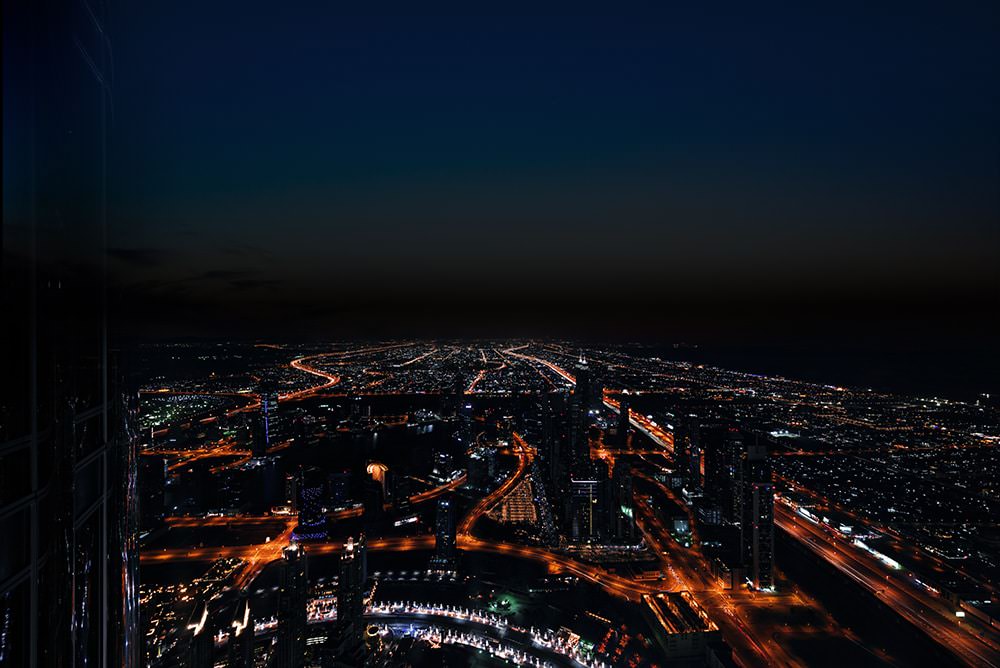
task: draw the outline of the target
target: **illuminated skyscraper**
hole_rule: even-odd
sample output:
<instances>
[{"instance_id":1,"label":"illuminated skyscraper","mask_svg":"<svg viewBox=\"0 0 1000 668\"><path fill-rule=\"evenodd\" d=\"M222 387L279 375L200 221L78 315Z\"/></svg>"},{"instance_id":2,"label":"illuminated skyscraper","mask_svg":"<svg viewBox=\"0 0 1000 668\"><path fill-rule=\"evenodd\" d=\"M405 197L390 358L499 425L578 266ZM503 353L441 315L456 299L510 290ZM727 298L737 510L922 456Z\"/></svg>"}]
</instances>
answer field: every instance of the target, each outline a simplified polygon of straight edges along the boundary
<instances>
[{"instance_id":1,"label":"illuminated skyscraper","mask_svg":"<svg viewBox=\"0 0 1000 668\"><path fill-rule=\"evenodd\" d=\"M364 634L364 615L367 578L367 548L363 533L357 542L350 538L340 555L340 566L337 590L337 621L329 640L335 660L342 665L361 665L365 653Z\"/></svg>"},{"instance_id":2,"label":"illuminated skyscraper","mask_svg":"<svg viewBox=\"0 0 1000 668\"><path fill-rule=\"evenodd\" d=\"M766 446L750 445L746 450L742 463L739 481L740 499L740 544L748 581L755 589L771 589L774 585L774 554L774 490Z\"/></svg>"},{"instance_id":3,"label":"illuminated skyscraper","mask_svg":"<svg viewBox=\"0 0 1000 668\"><path fill-rule=\"evenodd\" d=\"M201 599L196 604L185 630L189 635L188 659L187 664L188 668L211 668L214 664L214 649L212 621L210 607L208 599Z\"/></svg>"},{"instance_id":4,"label":"illuminated skyscraper","mask_svg":"<svg viewBox=\"0 0 1000 668\"><path fill-rule=\"evenodd\" d=\"M590 458L588 434L590 423L589 415L591 390L590 385L590 370L585 359L581 357L574 369L575 379L575 386L570 404L570 441L571 457L570 470L572 475L578 478L589 477L589 466Z\"/></svg>"},{"instance_id":5,"label":"illuminated skyscraper","mask_svg":"<svg viewBox=\"0 0 1000 668\"><path fill-rule=\"evenodd\" d=\"M739 473L736 467L741 461L744 450L741 433L737 428L724 425L713 425L701 428L701 441L704 454L705 478L705 493L721 510L723 517L730 522L736 522L736 504L734 496Z\"/></svg>"},{"instance_id":6,"label":"illuminated skyscraper","mask_svg":"<svg viewBox=\"0 0 1000 668\"><path fill-rule=\"evenodd\" d=\"M569 535L574 541L589 542L596 539L599 535L601 524L601 510L600 503L602 492L602 483L591 468L591 475L580 479L574 477L570 478L569 489L570 493L567 502L568 515L567 520Z\"/></svg>"},{"instance_id":7,"label":"illuminated skyscraper","mask_svg":"<svg viewBox=\"0 0 1000 668\"><path fill-rule=\"evenodd\" d=\"M299 668L305 664L305 644L307 625L307 611L308 577L307 556L303 548L295 543L283 549L280 571L277 618L277 643L274 668Z\"/></svg>"},{"instance_id":8,"label":"illuminated skyscraper","mask_svg":"<svg viewBox=\"0 0 1000 668\"><path fill-rule=\"evenodd\" d=\"M279 395L277 387L272 381L261 382L259 389L260 405L254 424L252 439L252 455L256 458L264 457L267 453L268 449L277 443L279 431L279 420L278 413Z\"/></svg>"},{"instance_id":9,"label":"illuminated skyscraper","mask_svg":"<svg viewBox=\"0 0 1000 668\"><path fill-rule=\"evenodd\" d=\"M433 569L446 570L454 568L457 556L456 541L456 522L454 504L452 499L444 497L437 501L435 540L435 555L430 562Z\"/></svg>"},{"instance_id":10,"label":"illuminated skyscraper","mask_svg":"<svg viewBox=\"0 0 1000 668\"><path fill-rule=\"evenodd\" d=\"M107 3L12 0L3 4L3 206L0 311L3 352L0 362L0 531L5 547L0 548L0 661L5 665L137 666L139 661L135 431L136 394L124 392L123 375L109 344L105 266L109 257L106 178L111 92L112 51L107 28Z\"/></svg>"},{"instance_id":11,"label":"illuminated skyscraper","mask_svg":"<svg viewBox=\"0 0 1000 668\"><path fill-rule=\"evenodd\" d=\"M254 626L255 622L248 592L244 590L240 594L229 629L229 638L228 649L229 659L228 668L254 668L254 645L255 641Z\"/></svg>"},{"instance_id":12,"label":"illuminated skyscraper","mask_svg":"<svg viewBox=\"0 0 1000 668\"><path fill-rule=\"evenodd\" d=\"M295 529L294 536L295 540L315 540L325 538L327 534L325 509L328 484L326 474L317 467L309 466L300 469L296 486L298 517L298 525Z\"/></svg>"}]
</instances>

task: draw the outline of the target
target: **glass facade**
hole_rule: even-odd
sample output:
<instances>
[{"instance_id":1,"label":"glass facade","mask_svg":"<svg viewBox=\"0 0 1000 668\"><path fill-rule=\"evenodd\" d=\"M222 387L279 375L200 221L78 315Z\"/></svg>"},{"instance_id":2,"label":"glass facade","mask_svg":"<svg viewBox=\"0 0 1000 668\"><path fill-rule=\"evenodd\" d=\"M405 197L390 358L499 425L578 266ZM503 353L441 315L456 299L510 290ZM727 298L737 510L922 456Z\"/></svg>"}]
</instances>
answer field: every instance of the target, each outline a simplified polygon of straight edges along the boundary
<instances>
[{"instance_id":1,"label":"glass facade","mask_svg":"<svg viewBox=\"0 0 1000 668\"><path fill-rule=\"evenodd\" d=\"M134 485L135 481L134 436L129 426L136 406L127 395L109 345L105 275L106 248L107 148L112 106L111 83L113 71L104 4L98 2L54 0L11 0L3 5L3 188L2 337L0 415L0 638L0 666L133 666L138 664Z\"/></svg>"}]
</instances>

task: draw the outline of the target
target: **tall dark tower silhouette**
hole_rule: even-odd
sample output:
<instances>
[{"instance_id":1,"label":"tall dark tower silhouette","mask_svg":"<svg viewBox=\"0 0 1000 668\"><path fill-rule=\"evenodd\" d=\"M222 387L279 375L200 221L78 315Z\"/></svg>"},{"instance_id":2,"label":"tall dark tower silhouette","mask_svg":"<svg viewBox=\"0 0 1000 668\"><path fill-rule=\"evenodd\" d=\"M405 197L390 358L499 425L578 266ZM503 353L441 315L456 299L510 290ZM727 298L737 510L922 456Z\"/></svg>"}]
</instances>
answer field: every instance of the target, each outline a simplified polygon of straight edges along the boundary
<instances>
[{"instance_id":1,"label":"tall dark tower silhouette","mask_svg":"<svg viewBox=\"0 0 1000 668\"><path fill-rule=\"evenodd\" d=\"M365 653L364 632L364 597L367 580L367 549L365 537L363 533L357 542L350 538L340 556L340 567L337 591L337 622L330 638L335 665L360 665L363 661Z\"/></svg>"},{"instance_id":2,"label":"tall dark tower silhouette","mask_svg":"<svg viewBox=\"0 0 1000 668\"><path fill-rule=\"evenodd\" d=\"M277 646L275 660L275 668L301 668L305 662L305 645L307 625L307 610L308 578L307 555L301 546L294 544L283 549L280 576L277 617Z\"/></svg>"},{"instance_id":3,"label":"tall dark tower silhouette","mask_svg":"<svg viewBox=\"0 0 1000 668\"><path fill-rule=\"evenodd\" d=\"M201 599L197 602L185 630L190 634L189 638L188 657L187 664L188 668L211 668L214 664L214 650L212 618L208 599Z\"/></svg>"},{"instance_id":4,"label":"tall dark tower silhouette","mask_svg":"<svg viewBox=\"0 0 1000 668\"><path fill-rule=\"evenodd\" d=\"M228 651L229 655L229 668L254 668L255 620L248 591L244 589L241 593L234 611L229 631L230 635Z\"/></svg>"},{"instance_id":5,"label":"tall dark tower silhouette","mask_svg":"<svg viewBox=\"0 0 1000 668\"><path fill-rule=\"evenodd\" d=\"M251 438L252 452L253 457L258 458L264 457L269 449L277 442L279 426L278 410L279 396L277 385L270 381L263 381L259 387L260 406L257 413Z\"/></svg>"},{"instance_id":6,"label":"tall dark tower silhouette","mask_svg":"<svg viewBox=\"0 0 1000 668\"><path fill-rule=\"evenodd\" d=\"M754 444L747 447L742 463L739 482L740 496L740 528L742 557L747 570L747 578L755 589L771 589L774 585L774 491L770 465L768 461L766 447Z\"/></svg>"},{"instance_id":7,"label":"tall dark tower silhouette","mask_svg":"<svg viewBox=\"0 0 1000 668\"><path fill-rule=\"evenodd\" d=\"M571 455L570 472L577 477L591 477L588 434L590 423L589 413L590 407L590 370L585 359L581 356L574 368L575 384L570 406L570 443Z\"/></svg>"},{"instance_id":8,"label":"tall dark tower silhouette","mask_svg":"<svg viewBox=\"0 0 1000 668\"><path fill-rule=\"evenodd\" d=\"M440 570L447 570L455 567L457 557L456 540L456 523L454 503L452 499L444 497L437 501L435 539L435 554L431 561L431 567Z\"/></svg>"},{"instance_id":9,"label":"tall dark tower silhouette","mask_svg":"<svg viewBox=\"0 0 1000 668\"><path fill-rule=\"evenodd\" d=\"M8 547L0 557L0 663L16 666L137 666L139 662L135 432L136 395L123 393L122 371L110 344L105 276L108 258L107 187L108 129L110 125L112 54L107 27L107 3L82 4L65 0L11 0L3 5L3 116L4 122L2 260L0 264L0 317L3 321L0 364L0 534Z\"/></svg>"}]
</instances>

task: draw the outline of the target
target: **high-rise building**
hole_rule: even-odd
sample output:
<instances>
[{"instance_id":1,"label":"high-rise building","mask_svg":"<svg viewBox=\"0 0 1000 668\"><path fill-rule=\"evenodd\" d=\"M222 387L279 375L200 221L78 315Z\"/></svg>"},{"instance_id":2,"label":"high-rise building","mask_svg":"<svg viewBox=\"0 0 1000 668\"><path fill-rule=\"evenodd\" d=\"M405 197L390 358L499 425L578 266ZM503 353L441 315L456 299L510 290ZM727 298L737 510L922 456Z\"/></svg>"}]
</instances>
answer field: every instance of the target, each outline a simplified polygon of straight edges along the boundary
<instances>
[{"instance_id":1,"label":"high-rise building","mask_svg":"<svg viewBox=\"0 0 1000 668\"><path fill-rule=\"evenodd\" d=\"M308 575L307 556L301 545L293 544L283 549L280 567L280 575L277 616L277 643L274 668L301 668L305 663L307 620Z\"/></svg>"},{"instance_id":2,"label":"high-rise building","mask_svg":"<svg viewBox=\"0 0 1000 668\"><path fill-rule=\"evenodd\" d=\"M574 541L589 542L599 537L600 531L602 482L591 468L590 476L578 479L574 476L570 480L569 489L570 493L567 502L567 509L568 513L567 522L569 535Z\"/></svg>"},{"instance_id":3,"label":"high-rise building","mask_svg":"<svg viewBox=\"0 0 1000 668\"><path fill-rule=\"evenodd\" d=\"M197 602L185 630L190 634L187 667L192 668L211 668L214 664L214 655L213 628L210 607L210 602L208 598L203 598Z\"/></svg>"},{"instance_id":4,"label":"high-rise building","mask_svg":"<svg viewBox=\"0 0 1000 668\"><path fill-rule=\"evenodd\" d=\"M392 482L393 487L392 494L394 501L394 508L398 514L405 515L411 511L411 498L413 494L413 479L407 475L401 475L393 477Z\"/></svg>"},{"instance_id":5,"label":"high-rise building","mask_svg":"<svg viewBox=\"0 0 1000 668\"><path fill-rule=\"evenodd\" d=\"M259 390L260 405L254 425L252 437L252 455L256 458L263 458L267 453L268 449L277 443L279 432L279 419L278 414L279 394L277 385L270 381L260 383Z\"/></svg>"},{"instance_id":6,"label":"high-rise building","mask_svg":"<svg viewBox=\"0 0 1000 668\"><path fill-rule=\"evenodd\" d=\"M386 498L384 485L381 481L367 475L363 481L363 496L364 518L367 523L374 523L379 521L385 516L385 508Z\"/></svg>"},{"instance_id":7,"label":"high-rise building","mask_svg":"<svg viewBox=\"0 0 1000 668\"><path fill-rule=\"evenodd\" d=\"M442 449L433 451L432 457L433 467L431 473L431 478L443 482L451 479L455 469L455 464L454 459L451 453Z\"/></svg>"},{"instance_id":8,"label":"high-rise building","mask_svg":"<svg viewBox=\"0 0 1000 668\"><path fill-rule=\"evenodd\" d=\"M568 397L564 389L548 395L543 405L541 453L546 465L548 480L554 497L562 497L567 488L569 471L568 455L570 439Z\"/></svg>"},{"instance_id":9,"label":"high-rise building","mask_svg":"<svg viewBox=\"0 0 1000 668\"><path fill-rule=\"evenodd\" d=\"M702 427L700 434L704 460L705 495L721 510L722 518L730 522L736 522L734 495L738 472L735 467L740 460L743 452L743 443L741 433L737 428L726 425L711 425Z\"/></svg>"},{"instance_id":10,"label":"high-rise building","mask_svg":"<svg viewBox=\"0 0 1000 668\"><path fill-rule=\"evenodd\" d=\"M0 664L31 668L41 665L135 666L139 663L137 546L135 395L124 390L122 369L112 351L114 328L108 324L105 264L109 261L106 181L113 70L106 3L13 0L3 4L3 214L0 271L0 344L0 533L5 545L0 551Z\"/></svg>"},{"instance_id":11,"label":"high-rise building","mask_svg":"<svg viewBox=\"0 0 1000 668\"><path fill-rule=\"evenodd\" d=\"M443 497L438 500L436 514L435 541L435 554L431 561L432 568L439 570L449 570L455 567L457 557L456 538L456 523L454 501L448 497Z\"/></svg>"},{"instance_id":12,"label":"high-rise building","mask_svg":"<svg viewBox=\"0 0 1000 668\"><path fill-rule=\"evenodd\" d=\"M329 488L328 495L330 504L335 507L339 507L344 505L350 500L350 492L351 472L349 468L344 470L332 472L328 476L328 484Z\"/></svg>"},{"instance_id":13,"label":"high-rise building","mask_svg":"<svg viewBox=\"0 0 1000 668\"><path fill-rule=\"evenodd\" d=\"M298 524L293 535L296 540L314 540L326 537L326 501L327 479L323 471L316 467L308 466L300 469L298 477L297 492Z\"/></svg>"},{"instance_id":14,"label":"high-rise building","mask_svg":"<svg viewBox=\"0 0 1000 668\"><path fill-rule=\"evenodd\" d=\"M766 446L754 444L747 447L742 463L739 482L740 494L740 544L748 581L756 589L771 589L774 585L774 490Z\"/></svg>"},{"instance_id":15,"label":"high-rise building","mask_svg":"<svg viewBox=\"0 0 1000 668\"><path fill-rule=\"evenodd\" d=\"M293 510L298 510L298 498L299 476L297 470L296 472L286 473L284 482L285 498L287 505Z\"/></svg>"},{"instance_id":16,"label":"high-rise building","mask_svg":"<svg viewBox=\"0 0 1000 668\"><path fill-rule=\"evenodd\" d=\"M700 432L698 423L694 422L690 427L689 434L689 468L687 476L687 487L690 496L701 496L703 493L703 478L702 476L703 456L700 439Z\"/></svg>"},{"instance_id":17,"label":"high-rise building","mask_svg":"<svg viewBox=\"0 0 1000 668\"><path fill-rule=\"evenodd\" d=\"M606 508L608 526L606 532L607 541L619 544L633 544L636 540L636 527L634 517L633 489L631 472L628 463L618 460L613 466L611 473L607 480L608 489L605 495L607 499Z\"/></svg>"},{"instance_id":18,"label":"high-rise building","mask_svg":"<svg viewBox=\"0 0 1000 668\"><path fill-rule=\"evenodd\" d=\"M474 410L472 404L468 402L462 402L458 408L457 415L458 422L455 436L463 450L468 451L473 447L475 439L474 428Z\"/></svg>"},{"instance_id":19,"label":"high-rise building","mask_svg":"<svg viewBox=\"0 0 1000 668\"><path fill-rule=\"evenodd\" d=\"M590 409L590 370L585 359L581 356L574 368L575 378L575 386L570 405L570 440L571 460L569 468L572 475L578 477L588 477L590 457L589 445Z\"/></svg>"},{"instance_id":20,"label":"high-rise building","mask_svg":"<svg viewBox=\"0 0 1000 668\"><path fill-rule=\"evenodd\" d=\"M340 556L339 577L337 587L337 620L329 640L334 658L339 664L358 665L362 663L365 652L364 633L365 627L364 623L365 597L367 586L367 550L365 536L362 534L357 542L349 538Z\"/></svg>"},{"instance_id":21,"label":"high-rise building","mask_svg":"<svg viewBox=\"0 0 1000 668\"><path fill-rule=\"evenodd\" d=\"M254 668L255 622L250 602L249 591L243 590L234 609L233 618L230 624L228 650L228 668Z\"/></svg>"}]
</instances>

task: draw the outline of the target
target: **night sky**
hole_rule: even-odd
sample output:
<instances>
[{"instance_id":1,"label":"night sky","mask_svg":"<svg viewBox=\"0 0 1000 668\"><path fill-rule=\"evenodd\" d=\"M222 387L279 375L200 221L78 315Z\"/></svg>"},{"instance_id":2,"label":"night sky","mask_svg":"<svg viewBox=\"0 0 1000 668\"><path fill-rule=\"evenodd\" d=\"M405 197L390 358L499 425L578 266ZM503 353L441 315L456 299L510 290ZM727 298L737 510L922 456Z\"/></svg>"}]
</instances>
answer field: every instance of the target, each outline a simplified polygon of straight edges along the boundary
<instances>
[{"instance_id":1,"label":"night sky","mask_svg":"<svg viewBox=\"0 0 1000 668\"><path fill-rule=\"evenodd\" d=\"M343 3L135 3L118 3L114 15L115 81L111 262L126 318L144 333L238 333L263 336L550 333L674 337L721 337L798 329L842 333L984 332L983 317L997 302L1000 241L1000 11L997 3L803 3L675 8L607 3L609 13L528 13L495 2L496 13L445 13L411 3L410 12L346 13Z\"/></svg>"}]
</instances>

